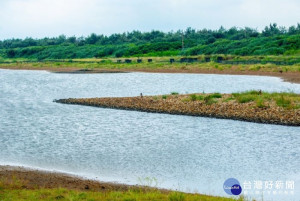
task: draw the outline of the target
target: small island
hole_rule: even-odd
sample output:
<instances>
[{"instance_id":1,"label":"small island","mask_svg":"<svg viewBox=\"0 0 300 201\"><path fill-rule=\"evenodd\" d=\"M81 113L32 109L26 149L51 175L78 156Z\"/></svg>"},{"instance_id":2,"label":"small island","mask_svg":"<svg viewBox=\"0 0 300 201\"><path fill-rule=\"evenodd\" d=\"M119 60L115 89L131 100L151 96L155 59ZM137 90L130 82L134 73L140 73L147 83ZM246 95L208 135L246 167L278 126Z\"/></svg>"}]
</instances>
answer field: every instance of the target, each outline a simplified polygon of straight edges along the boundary
<instances>
[{"instance_id":1,"label":"small island","mask_svg":"<svg viewBox=\"0 0 300 201\"><path fill-rule=\"evenodd\" d=\"M300 126L300 95L293 93L271 93L253 90L240 93L224 94L216 93L204 94L206 93L192 94L185 94L181 95L176 92L172 92L170 95L150 96L145 96L141 95L137 97L103 98L74 98L55 100L57 103L82 105L116 109L130 110L146 112L171 114L197 116L237 120L260 123L284 125L289 126Z\"/></svg>"}]
</instances>

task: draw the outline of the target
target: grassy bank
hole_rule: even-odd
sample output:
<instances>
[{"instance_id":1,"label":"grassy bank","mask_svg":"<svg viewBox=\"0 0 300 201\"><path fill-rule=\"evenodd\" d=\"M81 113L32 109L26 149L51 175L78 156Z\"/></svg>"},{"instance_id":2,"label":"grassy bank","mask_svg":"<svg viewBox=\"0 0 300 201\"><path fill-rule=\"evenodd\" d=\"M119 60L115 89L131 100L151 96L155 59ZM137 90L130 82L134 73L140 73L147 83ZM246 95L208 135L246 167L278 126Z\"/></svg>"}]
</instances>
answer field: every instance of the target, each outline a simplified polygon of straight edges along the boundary
<instances>
[{"instance_id":1,"label":"grassy bank","mask_svg":"<svg viewBox=\"0 0 300 201\"><path fill-rule=\"evenodd\" d=\"M91 73L114 72L149 72L172 73L200 73L219 74L260 75L275 76L283 78L286 81L300 83L300 56L241 56L219 55L214 55L208 56L202 55L195 57L182 57L178 56L172 57L149 57L114 58L98 59L94 58L88 59L52 60L39 61L24 59L0 59L0 68L8 69L48 70L54 72L61 72L70 73L74 72L79 73ZM130 62L126 64L126 60L130 60ZM174 58L174 62L169 61ZM140 64L138 61L140 58Z\"/></svg>"},{"instance_id":2,"label":"grassy bank","mask_svg":"<svg viewBox=\"0 0 300 201\"><path fill-rule=\"evenodd\" d=\"M15 189L14 187L8 188L5 187L1 189L0 199L4 201L5 200L29 200L33 201L38 200L73 200L71 201L80 200L87 200L91 201L96 200L103 201L140 201L151 200L156 201L156 200L179 201L194 201L198 200L205 201L232 201L237 199L224 198L192 194L186 194L177 192L163 193L159 191L150 191L146 192L137 190L131 190L123 192L119 191L113 191L102 193L103 192L80 191L70 190L62 188L52 189L36 189L32 190L26 189ZM241 198L237 200L245 200Z\"/></svg>"},{"instance_id":3,"label":"grassy bank","mask_svg":"<svg viewBox=\"0 0 300 201\"><path fill-rule=\"evenodd\" d=\"M241 197L236 199L196 194L190 194L147 187L139 186L133 186L118 184L96 182L98 181L87 180L58 173L37 171L14 167L0 167L0 200L10 201L11 200L29 200L33 201L38 200L70 200L74 201L81 200L87 200L91 201L95 200L120 201L142 201L147 200L188 201L222 201L245 200Z\"/></svg>"},{"instance_id":4,"label":"grassy bank","mask_svg":"<svg viewBox=\"0 0 300 201\"><path fill-rule=\"evenodd\" d=\"M275 124L295 126L300 126L300 95L293 93L270 93L258 91L248 91L243 93L223 94L218 93L210 94L195 94L179 95L178 93L174 92L168 95L156 96L132 97L118 98L96 98L74 99L66 99L56 100L58 103L83 105L117 109L134 110L146 112L162 113L184 115L198 116L219 118L239 120L261 123Z\"/></svg>"}]
</instances>

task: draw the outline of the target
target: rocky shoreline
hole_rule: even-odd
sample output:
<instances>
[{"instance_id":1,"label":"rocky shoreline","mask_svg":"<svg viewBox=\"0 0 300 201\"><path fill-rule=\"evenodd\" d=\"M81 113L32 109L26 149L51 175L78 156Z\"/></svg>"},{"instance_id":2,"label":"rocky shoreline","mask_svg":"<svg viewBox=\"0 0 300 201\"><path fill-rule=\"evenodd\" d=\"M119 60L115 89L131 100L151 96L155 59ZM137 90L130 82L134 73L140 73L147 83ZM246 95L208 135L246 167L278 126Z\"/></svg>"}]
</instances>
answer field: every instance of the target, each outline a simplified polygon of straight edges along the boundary
<instances>
[{"instance_id":1,"label":"rocky shoreline","mask_svg":"<svg viewBox=\"0 0 300 201\"><path fill-rule=\"evenodd\" d=\"M238 120L259 123L292 126L300 126L300 109L288 109L277 106L273 101L268 102L262 107L258 107L255 102L239 103L235 100L231 99L231 94L222 94L222 97L210 103L206 103L205 100L190 100L191 95L180 95L148 96L132 97L110 98L90 98L76 99L72 98L66 99L54 100L54 102L65 104L71 104L91 106L105 108L140 111L143 112L160 113L180 115L184 115L216 118ZM210 96L207 93L206 96Z\"/></svg>"}]
</instances>

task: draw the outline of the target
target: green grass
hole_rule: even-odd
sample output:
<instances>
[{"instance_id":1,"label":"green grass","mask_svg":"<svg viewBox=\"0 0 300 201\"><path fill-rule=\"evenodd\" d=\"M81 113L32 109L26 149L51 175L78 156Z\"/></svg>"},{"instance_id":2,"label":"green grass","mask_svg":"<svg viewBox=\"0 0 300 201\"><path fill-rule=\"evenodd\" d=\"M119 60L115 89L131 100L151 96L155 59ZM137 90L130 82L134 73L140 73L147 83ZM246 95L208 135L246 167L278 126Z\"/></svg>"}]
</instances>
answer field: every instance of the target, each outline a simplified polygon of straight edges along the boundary
<instances>
[{"instance_id":1,"label":"green grass","mask_svg":"<svg viewBox=\"0 0 300 201\"><path fill-rule=\"evenodd\" d=\"M204 96L195 94L191 94L190 96L190 100L192 101L196 101L199 100L197 101L202 100L204 99Z\"/></svg>"},{"instance_id":2,"label":"green grass","mask_svg":"<svg viewBox=\"0 0 300 201\"><path fill-rule=\"evenodd\" d=\"M30 60L25 58L11 59L4 58L0 59L0 66L5 67L13 67L26 68L30 67L37 68L41 67L54 68L68 68L91 69L108 69L131 70L150 70L167 69L171 71L174 70L217 70L222 71L226 70L237 71L249 71L272 72L293 72L298 73L300 72L300 56L246 56L220 55L211 55L210 57L212 58L220 56L228 61L245 61L258 60L262 62L261 64L228 64L216 63L213 59L211 62L197 63L180 63L179 60L184 56L162 57L144 57L142 63L137 63L137 57L125 58L111 58L113 57L99 59L97 58L75 59L65 59L47 60L39 62L35 60ZM293 65L278 65L267 63L268 60L273 61L299 61L299 62ZM192 56L198 59L198 61L204 61L205 55ZM123 62L126 59L131 59L132 63L127 64ZM174 58L177 62L173 63L169 62L170 58ZM151 59L154 61L148 64L147 59ZM122 63L117 63L117 60L122 60ZM1 62L10 62L9 64Z\"/></svg>"},{"instance_id":3,"label":"green grass","mask_svg":"<svg viewBox=\"0 0 300 201\"><path fill-rule=\"evenodd\" d=\"M190 194L178 192L171 191L167 192L154 189L137 188L128 190L111 190L103 192L87 191L73 190L63 189L65 188L48 189L36 187L36 189L27 189L23 187L24 183L16 180L14 180L13 183L5 183L0 181L0 201L15 201L28 200L32 201L47 200L52 201L56 200L67 201L94 201L98 200L109 201L157 201L198 201L232 201L237 200L242 201L245 199L242 197L232 198L216 197L204 195L196 194Z\"/></svg>"},{"instance_id":4,"label":"green grass","mask_svg":"<svg viewBox=\"0 0 300 201\"><path fill-rule=\"evenodd\" d=\"M162 99L167 99L169 97L166 95L162 95Z\"/></svg>"},{"instance_id":5,"label":"green grass","mask_svg":"<svg viewBox=\"0 0 300 201\"><path fill-rule=\"evenodd\" d=\"M282 95L281 96L276 98L276 104L279 106L286 108L290 108L291 106L291 100L287 98Z\"/></svg>"},{"instance_id":6,"label":"green grass","mask_svg":"<svg viewBox=\"0 0 300 201\"><path fill-rule=\"evenodd\" d=\"M184 102L193 101L204 101L205 104L210 105L216 103L221 102L225 103L231 101L235 101L240 104L251 103L255 103L256 107L261 108L265 108L270 107L271 104L275 104L280 107L287 109L300 109L300 95L292 92L282 92L280 93L276 92L272 93L259 91L255 90L248 91L239 93L233 93L230 95L223 95L219 93L207 94L208 95L202 94L190 94L187 98L183 99Z\"/></svg>"},{"instance_id":7,"label":"green grass","mask_svg":"<svg viewBox=\"0 0 300 201\"><path fill-rule=\"evenodd\" d=\"M209 97L214 98L222 98L222 95L219 93L212 93L214 94L210 94Z\"/></svg>"},{"instance_id":8,"label":"green grass","mask_svg":"<svg viewBox=\"0 0 300 201\"><path fill-rule=\"evenodd\" d=\"M213 93L215 94L211 94L204 96L206 95L202 95L192 94L190 96L190 100L193 101L199 101L204 100L205 103L209 105L218 102L214 99L218 99L223 97L222 96L220 93Z\"/></svg>"},{"instance_id":9,"label":"green grass","mask_svg":"<svg viewBox=\"0 0 300 201\"><path fill-rule=\"evenodd\" d=\"M256 102L257 107L266 107L265 102L275 101L276 105L283 108L290 109L296 109L300 108L300 95L292 92L286 92L276 93L278 92L272 93L264 92L252 90L253 91L248 91L240 93L233 93L232 95L237 101L237 102L241 103Z\"/></svg>"},{"instance_id":10,"label":"green grass","mask_svg":"<svg viewBox=\"0 0 300 201\"><path fill-rule=\"evenodd\" d=\"M63 189L44 189L32 190L23 189L19 190L1 190L0 200L7 201L13 200L14 201L28 200L32 201L47 200L55 201L53 200L70 201L94 201L98 200L109 201L153 201L159 200L172 201L228 201L233 201L238 199L224 198L193 194L186 194L177 192L167 193L162 193L158 191L145 192L141 191L130 191L124 192L118 191L104 192L106 193L96 192L85 192ZM240 201L244 200L243 198L239 198Z\"/></svg>"},{"instance_id":11,"label":"green grass","mask_svg":"<svg viewBox=\"0 0 300 201\"><path fill-rule=\"evenodd\" d=\"M171 95L178 95L180 93L176 92L171 92Z\"/></svg>"}]
</instances>

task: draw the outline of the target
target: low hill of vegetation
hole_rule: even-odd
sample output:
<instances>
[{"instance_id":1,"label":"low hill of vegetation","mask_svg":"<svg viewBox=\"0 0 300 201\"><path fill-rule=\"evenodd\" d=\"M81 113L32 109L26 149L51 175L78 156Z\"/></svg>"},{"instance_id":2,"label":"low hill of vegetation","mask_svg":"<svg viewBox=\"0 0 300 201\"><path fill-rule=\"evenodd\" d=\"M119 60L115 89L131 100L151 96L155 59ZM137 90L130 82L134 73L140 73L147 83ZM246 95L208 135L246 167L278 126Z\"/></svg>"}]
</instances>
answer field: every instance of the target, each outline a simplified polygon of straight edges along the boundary
<instances>
[{"instance_id":1,"label":"low hill of vegetation","mask_svg":"<svg viewBox=\"0 0 300 201\"><path fill-rule=\"evenodd\" d=\"M199 30L188 28L184 31L180 31L166 33L159 31L144 32L135 31L119 34L113 34L109 36L92 34L87 37L67 37L64 35L52 38L35 39L31 38L21 39L9 39L0 41L0 57L5 59L10 58L23 58L35 60L56 59L93 58L115 57L170 56L186 56L205 55L220 54L245 56L258 55L300 55L300 24L288 28L280 27L276 23L266 26L264 30L260 32L254 29L248 27L244 28L233 27L229 29L221 28L217 30L209 30L205 29Z\"/></svg>"}]
</instances>

